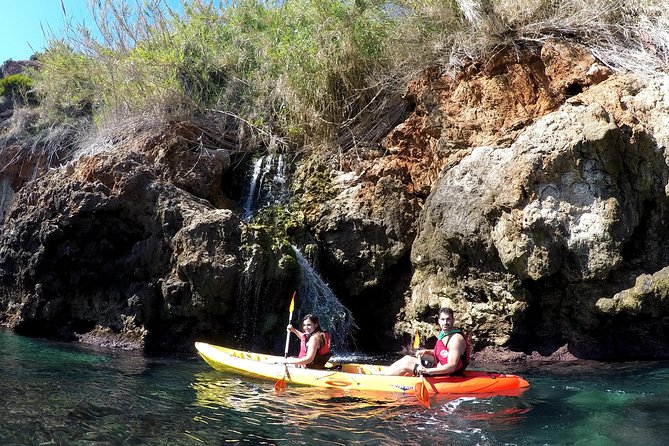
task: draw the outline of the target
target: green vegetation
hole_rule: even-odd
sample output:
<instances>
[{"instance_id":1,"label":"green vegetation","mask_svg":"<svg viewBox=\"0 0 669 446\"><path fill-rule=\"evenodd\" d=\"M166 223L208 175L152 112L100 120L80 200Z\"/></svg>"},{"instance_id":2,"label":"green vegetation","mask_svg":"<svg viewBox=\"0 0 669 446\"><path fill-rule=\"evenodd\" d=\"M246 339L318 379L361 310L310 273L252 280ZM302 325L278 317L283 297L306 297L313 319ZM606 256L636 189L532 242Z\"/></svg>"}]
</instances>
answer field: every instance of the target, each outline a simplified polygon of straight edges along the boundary
<instances>
[{"instance_id":1,"label":"green vegetation","mask_svg":"<svg viewBox=\"0 0 669 446\"><path fill-rule=\"evenodd\" d=\"M14 74L0 79L0 95L12 101L27 102L31 95L30 92L33 86L33 80L25 74Z\"/></svg>"},{"instance_id":2,"label":"green vegetation","mask_svg":"<svg viewBox=\"0 0 669 446\"><path fill-rule=\"evenodd\" d=\"M130 1L95 0L90 5L103 39L94 39L91 30L72 25L63 38L53 39L40 59L41 67L36 74L36 86L45 116L55 122L85 116L97 118L144 112L149 110L226 113L243 119L265 133L297 144L333 142L345 151L354 144L377 139L401 117L401 94L408 79L427 66L436 65L447 71L487 57L501 48L532 48L553 37L571 38L589 47L603 63L615 69L652 70L669 67L669 13L663 0L411 0L289 0L281 1L241 0L223 3L203 0L183 1L183 12L172 11L159 0Z\"/></svg>"},{"instance_id":3,"label":"green vegetation","mask_svg":"<svg viewBox=\"0 0 669 446\"><path fill-rule=\"evenodd\" d=\"M265 227L267 231L271 232L275 238L289 244L289 240L295 236L301 236L306 230L303 225L302 220L299 215L299 210L294 206L287 208L283 206L269 206L260 210L254 217L253 224Z\"/></svg>"},{"instance_id":4,"label":"green vegetation","mask_svg":"<svg viewBox=\"0 0 669 446\"><path fill-rule=\"evenodd\" d=\"M243 233L242 238L242 254L244 258L248 259L256 257L256 265L259 265L261 260L260 253L271 253L275 260L265 258L268 262L264 263L266 268L271 268L276 271L271 274L265 274L274 277L280 275L286 277L294 276L298 273L299 269L293 248L288 237L285 224L281 226L274 225L273 222L264 222L264 217L268 217L271 213L287 219L291 218L286 211L275 207L274 210L267 210L264 216L254 220L251 224L242 226ZM257 246L261 248L258 252L255 251Z\"/></svg>"}]
</instances>

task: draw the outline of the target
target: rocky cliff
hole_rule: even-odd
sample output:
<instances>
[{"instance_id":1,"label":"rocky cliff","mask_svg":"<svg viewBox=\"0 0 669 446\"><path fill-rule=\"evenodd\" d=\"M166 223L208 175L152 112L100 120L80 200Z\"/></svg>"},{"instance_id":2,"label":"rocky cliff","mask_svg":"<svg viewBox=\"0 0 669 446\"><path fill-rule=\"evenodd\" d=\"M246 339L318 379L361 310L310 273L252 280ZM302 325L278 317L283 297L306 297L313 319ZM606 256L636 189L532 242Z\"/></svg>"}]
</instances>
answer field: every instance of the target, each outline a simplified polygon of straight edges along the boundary
<instances>
[{"instance_id":1,"label":"rocky cliff","mask_svg":"<svg viewBox=\"0 0 669 446\"><path fill-rule=\"evenodd\" d=\"M82 156L58 168L50 168L18 189L2 228L0 255L0 307L2 322L22 333L67 339L131 349L190 351L195 338L223 338L250 343L254 334L263 335L273 326L246 322L243 318L256 319L260 317L259 309L243 309L237 297L244 284L244 264L253 259L253 270L266 279L250 293L253 300L270 289L287 293L297 267L282 260L285 247L261 241L268 238L262 229L245 226L236 214L226 207L220 188L221 178L230 165L230 153L191 143L198 128L189 123L175 122L146 131L104 150ZM279 303L270 299L266 304L270 314ZM256 328L257 333L249 333L250 327Z\"/></svg>"},{"instance_id":2,"label":"rocky cliff","mask_svg":"<svg viewBox=\"0 0 669 446\"><path fill-rule=\"evenodd\" d=\"M357 347L366 350L398 350L415 329L431 337L439 305L454 307L457 319L470 333L480 359L502 355L514 359L542 356L607 359L664 358L669 357L669 307L666 303L669 234L664 223L668 211L669 76L614 73L577 45L550 40L539 48L504 52L485 63L472 65L455 74L430 69L408 86L405 99L413 112L378 145L359 147L344 153L301 152L293 167L293 205L284 219L272 214L247 225L240 217L244 156L215 143L202 145L202 133L189 121L171 122L111 145L110 150L82 153L67 164L26 162L42 173L29 182L17 181L16 169L0 173L0 184L5 184L7 213L0 236L0 318L20 332L147 349L186 349L196 337L256 348L274 348L282 342L286 301L298 278L290 242L308 248L320 271L358 323Z\"/></svg>"},{"instance_id":3,"label":"rocky cliff","mask_svg":"<svg viewBox=\"0 0 669 446\"><path fill-rule=\"evenodd\" d=\"M575 357L606 359L667 357L667 306L663 303L667 234L663 224L667 210L667 132L669 100L666 75L643 77L611 72L580 47L549 41L539 51L501 55L487 64L472 66L455 76L430 71L408 88L407 98L415 103L415 112L385 139L383 150L352 157L332 176L339 194L324 203L312 226L329 259L328 273L342 295L357 294L366 298L353 304L361 308L392 308L397 333L411 334L416 329L431 333L437 308L444 303L455 308L461 324L470 331L480 358L509 357ZM367 321L381 331L392 318L383 313ZM629 342L622 332L644 341L644 346ZM355 207L357 218L342 218Z\"/></svg>"}]
</instances>

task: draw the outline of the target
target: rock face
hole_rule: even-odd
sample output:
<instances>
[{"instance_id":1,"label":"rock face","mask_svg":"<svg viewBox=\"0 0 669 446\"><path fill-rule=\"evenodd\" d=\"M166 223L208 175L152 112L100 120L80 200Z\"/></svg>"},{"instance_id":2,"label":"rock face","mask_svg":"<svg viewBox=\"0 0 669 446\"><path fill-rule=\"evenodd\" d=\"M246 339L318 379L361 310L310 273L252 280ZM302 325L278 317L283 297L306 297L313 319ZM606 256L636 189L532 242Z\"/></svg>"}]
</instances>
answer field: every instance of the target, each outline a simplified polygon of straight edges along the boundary
<instances>
[{"instance_id":1,"label":"rock face","mask_svg":"<svg viewBox=\"0 0 669 446\"><path fill-rule=\"evenodd\" d=\"M302 152L293 174L294 208L270 211L249 225L240 219L239 197L226 188L225 179L235 175L230 153L197 144L197 130L185 122L173 123L114 146L113 151L93 153L58 168L36 159L33 170L0 176L6 216L0 235L0 321L22 332L133 348L189 350L195 338L277 352L282 348L287 298L296 287L297 266L290 243L304 249L359 325L355 345L362 350L398 350L417 329L429 344L439 306L452 305L459 323L469 332L480 358L641 359L669 357L669 306L667 302L669 249L669 75L640 77L610 72L578 45L554 41L525 52L502 53L486 63L473 65L455 75L429 70L408 87L406 97L414 111L376 147L359 147L342 154Z\"/></svg>"},{"instance_id":2,"label":"rock face","mask_svg":"<svg viewBox=\"0 0 669 446\"><path fill-rule=\"evenodd\" d=\"M667 125L668 121L667 76L644 80L627 75L613 75L579 47L549 41L539 54L513 59L502 56L487 66L475 66L454 78L431 72L409 88L408 98L416 102L415 113L386 138L387 151L346 158L332 176L334 183L349 185L320 205L325 209L311 222L318 239L339 256L330 255L332 271L344 271L347 264L361 265L338 281L356 277L357 289L341 289L382 308L397 312L396 333L408 335L418 328L428 338L434 331L434 317L440 305L452 305L461 324L470 331L477 351L486 347L511 349L522 355L611 359L668 357L666 312L659 297L643 298L646 294L626 291L640 274L652 274L667 265L667 233L663 224L667 210ZM382 259L395 259L390 246L411 247L412 278L403 295L376 285L398 272L390 268L374 270L357 240L372 232L369 221L386 230L384 236L374 238ZM402 183L406 199L422 210L415 218L391 197L383 218L367 219L368 225L346 225L355 219L343 215L372 215L380 197L358 192L383 179L385 184ZM618 340L621 325L648 344L643 348ZM392 222L402 222L404 237L400 246L392 240ZM631 295L639 308L649 305L652 310L630 311ZM653 296L661 291L661 279L647 290ZM392 307L400 298L400 309Z\"/></svg>"},{"instance_id":3,"label":"rock face","mask_svg":"<svg viewBox=\"0 0 669 446\"><path fill-rule=\"evenodd\" d=\"M231 209L218 209L211 204L221 201L220 178L231 162L226 151L192 150L184 136L189 130L187 126L176 125L126 147L85 157L47 174L21 189L3 228L0 252L0 317L4 323L23 333L68 339L126 348L143 348L149 350L191 350L194 339L237 336L239 328L233 316L244 303L236 300L241 280L253 281L243 274L243 230L238 216ZM272 264L277 263L272 251L268 249L265 256Z\"/></svg>"},{"instance_id":4,"label":"rock face","mask_svg":"<svg viewBox=\"0 0 669 446\"><path fill-rule=\"evenodd\" d=\"M341 172L333 178L327 194L330 198L314 207L312 202L304 205L306 224L310 229L321 253L319 266L329 280L330 286L354 314L357 325L364 328L356 343L364 348L374 349L385 343L399 347L392 339L396 337L392 332L392 327L403 302L410 278L408 257L415 234L415 221L420 209L420 200L400 178L406 173L402 169L391 165L348 172Z\"/></svg>"},{"instance_id":5,"label":"rock face","mask_svg":"<svg viewBox=\"0 0 669 446\"><path fill-rule=\"evenodd\" d=\"M440 178L427 201L411 256L415 268L411 306L417 310L447 302L456 307L463 323L475 330L482 343L550 353L564 342L578 356L594 358L667 357L667 318L669 308L658 306L658 297L647 298L648 304L642 303L641 296L662 292L661 277L657 277L658 286L644 292L627 291L639 274L653 273L667 264L667 231L661 222L667 217L667 187L666 137L657 122L668 122L667 76L642 82L618 76L602 83L526 128L514 143L507 147L478 147ZM618 340L621 327L653 347L643 348ZM633 295L637 306L650 308L634 312L628 307Z\"/></svg>"}]
</instances>

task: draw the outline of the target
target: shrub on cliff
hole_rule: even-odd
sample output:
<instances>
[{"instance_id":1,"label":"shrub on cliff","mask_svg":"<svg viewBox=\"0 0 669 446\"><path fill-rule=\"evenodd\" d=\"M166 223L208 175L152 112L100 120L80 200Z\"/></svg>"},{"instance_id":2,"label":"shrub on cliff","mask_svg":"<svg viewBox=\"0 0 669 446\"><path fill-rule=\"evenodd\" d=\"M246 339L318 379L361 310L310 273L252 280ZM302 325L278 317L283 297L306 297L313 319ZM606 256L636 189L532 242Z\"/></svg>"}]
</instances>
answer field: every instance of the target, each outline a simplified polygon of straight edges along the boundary
<instances>
[{"instance_id":1,"label":"shrub on cliff","mask_svg":"<svg viewBox=\"0 0 669 446\"><path fill-rule=\"evenodd\" d=\"M0 95L11 101L25 103L29 101L32 97L33 80L28 76L24 74L14 74L0 79Z\"/></svg>"},{"instance_id":2,"label":"shrub on cliff","mask_svg":"<svg viewBox=\"0 0 669 446\"><path fill-rule=\"evenodd\" d=\"M472 62L482 62L501 49L510 47L519 50L537 47L550 38L572 40L581 43L606 65L615 69L642 71L667 69L669 64L669 13L665 0L406 0L410 11L402 28L404 40L421 42L428 51L422 51L404 52L411 56L415 54L431 63L447 70L460 68Z\"/></svg>"},{"instance_id":3,"label":"shrub on cliff","mask_svg":"<svg viewBox=\"0 0 669 446\"><path fill-rule=\"evenodd\" d=\"M239 116L268 134L286 137L298 144L334 139L344 150L362 141L376 141L403 117L401 94L407 79L423 68L436 65L447 70L482 61L504 47L535 48L548 38L574 39L586 45L602 61L612 68L643 70L669 66L669 15L662 0L638 0L626 2L615 0L281 0L277 1L241 0L223 5L203 0L183 1L180 11L171 10L160 0L143 1L140 7L128 0L90 2L102 39L86 28L71 26L63 39L53 39L42 58L36 86L45 107L54 116L135 112L160 105L166 110L215 110Z\"/></svg>"},{"instance_id":4,"label":"shrub on cliff","mask_svg":"<svg viewBox=\"0 0 669 446\"><path fill-rule=\"evenodd\" d=\"M246 0L222 8L205 1L183 2L181 14L169 9L157 0L149 2L145 10L134 11L128 2L106 0L92 5L103 41L94 40L92 31L72 25L64 39L53 39L41 59L42 65L38 81L38 91L50 113L62 116L90 112L99 114L119 110L137 111L161 102L200 109L211 107L243 115L246 120L273 132L299 139L309 135L322 137L333 134L333 129L371 110L369 104L385 86L370 84L370 76L388 69L389 38L395 22L389 12L372 4L334 0L291 0L275 3Z\"/></svg>"}]
</instances>

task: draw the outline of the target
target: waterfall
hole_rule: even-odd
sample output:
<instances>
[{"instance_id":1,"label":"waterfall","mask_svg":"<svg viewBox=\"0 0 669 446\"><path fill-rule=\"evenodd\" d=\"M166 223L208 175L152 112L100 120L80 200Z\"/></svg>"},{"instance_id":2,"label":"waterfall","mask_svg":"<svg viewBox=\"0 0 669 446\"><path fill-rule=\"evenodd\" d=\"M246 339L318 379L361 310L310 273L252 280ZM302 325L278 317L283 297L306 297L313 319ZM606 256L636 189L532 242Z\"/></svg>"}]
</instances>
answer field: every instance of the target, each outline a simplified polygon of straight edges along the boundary
<instances>
[{"instance_id":1,"label":"waterfall","mask_svg":"<svg viewBox=\"0 0 669 446\"><path fill-rule=\"evenodd\" d=\"M340 349L345 348L353 330L357 328L350 312L339 300L310 263L294 245L293 247L299 267L299 280L296 302L297 306L292 324L297 328L301 328L301 318L310 313L317 315L324 330L331 333L333 347ZM289 177L290 169L285 156L280 153L261 156L254 160L243 199L242 219L247 223L260 210L266 207L286 204L290 198L289 189ZM255 334L268 325L257 322L263 318L261 301L267 290L268 284L255 282L261 280L266 261L262 251L250 238L249 242L252 249L244 251L244 270L242 271L237 299L237 312L235 316L239 342L243 345L255 344L262 341L255 338Z\"/></svg>"},{"instance_id":2,"label":"waterfall","mask_svg":"<svg viewBox=\"0 0 669 446\"><path fill-rule=\"evenodd\" d=\"M285 160L285 155L279 154L277 158L276 167L276 171L272 189L271 192L272 201L276 204L282 204L287 202L289 196L288 181L288 165Z\"/></svg>"},{"instance_id":3,"label":"waterfall","mask_svg":"<svg viewBox=\"0 0 669 446\"><path fill-rule=\"evenodd\" d=\"M323 329L331 333L333 347L346 347L351 331L357 328L350 311L343 305L318 273L297 248L293 246L300 269L299 277L297 317L303 317L307 314L312 313L318 316ZM295 320L293 324L297 326Z\"/></svg>"},{"instance_id":4,"label":"waterfall","mask_svg":"<svg viewBox=\"0 0 669 446\"><path fill-rule=\"evenodd\" d=\"M242 219L247 222L249 221L253 213L253 204L255 193L256 187L262 166L263 161L263 157L260 157L255 160L250 180L243 203L243 208Z\"/></svg>"},{"instance_id":5,"label":"waterfall","mask_svg":"<svg viewBox=\"0 0 669 446\"><path fill-rule=\"evenodd\" d=\"M285 203L288 197L288 166L285 160L285 155L281 154L270 154L258 157L254 162L248 184L243 201L243 207L242 220L248 222L255 213L263 207Z\"/></svg>"},{"instance_id":6,"label":"waterfall","mask_svg":"<svg viewBox=\"0 0 669 446\"><path fill-rule=\"evenodd\" d=\"M262 302L271 285L263 283L264 270L267 266L267 260L263 252L250 235L248 241L249 249L243 250L242 255L244 267L241 272L236 302L235 324L237 333L236 338L240 345L253 349L261 346L263 340L257 338L258 329L263 334L263 328L268 324L261 322L265 316L262 312ZM247 223L264 207L286 203L289 197L288 188L288 179L289 169L287 165L285 154L269 154L258 157L254 160L248 176L248 180L242 200L242 220Z\"/></svg>"}]
</instances>

